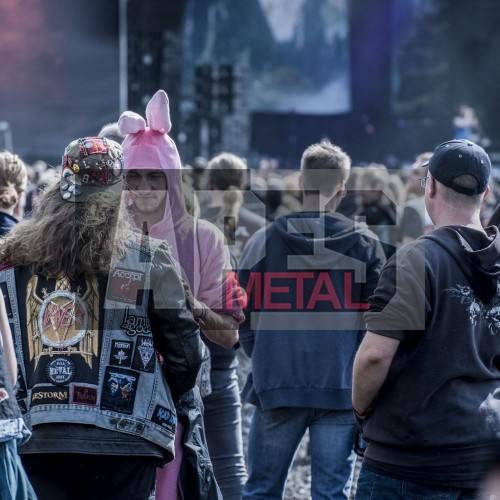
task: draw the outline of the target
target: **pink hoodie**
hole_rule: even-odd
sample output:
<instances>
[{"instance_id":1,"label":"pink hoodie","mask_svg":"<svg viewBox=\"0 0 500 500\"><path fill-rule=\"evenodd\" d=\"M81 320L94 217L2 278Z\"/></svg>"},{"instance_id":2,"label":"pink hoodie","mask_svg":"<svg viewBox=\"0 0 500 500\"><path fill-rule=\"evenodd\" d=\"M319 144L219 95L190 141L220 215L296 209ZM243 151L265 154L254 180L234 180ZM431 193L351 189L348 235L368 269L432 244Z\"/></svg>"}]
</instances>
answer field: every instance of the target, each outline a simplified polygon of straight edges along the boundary
<instances>
[{"instance_id":1,"label":"pink hoodie","mask_svg":"<svg viewBox=\"0 0 500 500\"><path fill-rule=\"evenodd\" d=\"M134 112L126 111L119 117L120 132L127 136L122 144L125 169L163 169L168 181L168 190L165 212L162 220L149 228L149 236L168 241L173 257L181 266L195 297L215 311L231 314L240 322L245 318L236 301L226 301L228 291L233 297L237 295L237 285L231 267L228 247L224 243L224 236L217 227L205 220L196 220L187 213L182 192L182 178L181 161L174 141L167 135L171 128L168 95L162 90L158 90L147 104L146 111L146 119Z\"/></svg>"}]
</instances>

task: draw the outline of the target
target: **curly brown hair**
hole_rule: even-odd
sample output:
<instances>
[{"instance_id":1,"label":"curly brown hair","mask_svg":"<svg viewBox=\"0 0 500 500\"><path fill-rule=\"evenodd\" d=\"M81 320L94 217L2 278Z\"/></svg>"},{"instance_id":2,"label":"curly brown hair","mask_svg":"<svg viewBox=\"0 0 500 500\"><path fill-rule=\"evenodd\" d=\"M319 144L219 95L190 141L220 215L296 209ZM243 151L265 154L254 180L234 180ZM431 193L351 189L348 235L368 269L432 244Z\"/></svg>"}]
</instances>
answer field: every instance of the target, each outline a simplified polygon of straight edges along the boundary
<instances>
[{"instance_id":1,"label":"curly brown hair","mask_svg":"<svg viewBox=\"0 0 500 500\"><path fill-rule=\"evenodd\" d=\"M125 239L129 225L120 198L105 191L92 195L85 203L69 203L60 196L59 182L54 182L46 188L32 217L17 224L5 238L0 241L0 260L9 258L14 265L26 266L31 273L43 276L56 276L63 272L72 280L83 276L94 276L108 273L112 261L123 258L125 251Z\"/></svg>"},{"instance_id":2,"label":"curly brown hair","mask_svg":"<svg viewBox=\"0 0 500 500\"><path fill-rule=\"evenodd\" d=\"M0 208L7 209L15 205L18 201L18 196L26 190L27 182L27 170L25 165L18 155L13 154L7 151L0 151Z\"/></svg>"}]
</instances>

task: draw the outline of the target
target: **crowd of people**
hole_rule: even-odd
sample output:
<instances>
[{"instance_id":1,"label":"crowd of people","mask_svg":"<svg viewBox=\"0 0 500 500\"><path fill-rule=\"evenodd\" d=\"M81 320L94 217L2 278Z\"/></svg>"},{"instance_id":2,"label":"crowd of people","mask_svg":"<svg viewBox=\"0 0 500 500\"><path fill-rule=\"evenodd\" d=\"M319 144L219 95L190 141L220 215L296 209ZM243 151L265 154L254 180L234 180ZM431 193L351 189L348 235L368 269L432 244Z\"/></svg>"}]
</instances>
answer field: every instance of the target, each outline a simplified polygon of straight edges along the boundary
<instances>
[{"instance_id":1,"label":"crowd of people","mask_svg":"<svg viewBox=\"0 0 500 500\"><path fill-rule=\"evenodd\" d=\"M325 138L305 149L295 171L280 171L273 162L263 161L259 169L248 169L245 160L229 152L183 164L172 137L168 97L161 89L148 102L144 116L128 111L90 137L76 138L65 148L60 168L47 167L42 161L30 166L9 151L0 152L0 331L0 498L79 499L282 499L288 474L302 437L309 432L312 499L469 498L493 499L500 494L498 471L500 464L500 286L500 188L491 174L491 162L483 147L460 137L419 155L410 168L391 171L381 164L353 165L349 154ZM357 476L354 465L362 459L361 475Z\"/></svg>"}]
</instances>

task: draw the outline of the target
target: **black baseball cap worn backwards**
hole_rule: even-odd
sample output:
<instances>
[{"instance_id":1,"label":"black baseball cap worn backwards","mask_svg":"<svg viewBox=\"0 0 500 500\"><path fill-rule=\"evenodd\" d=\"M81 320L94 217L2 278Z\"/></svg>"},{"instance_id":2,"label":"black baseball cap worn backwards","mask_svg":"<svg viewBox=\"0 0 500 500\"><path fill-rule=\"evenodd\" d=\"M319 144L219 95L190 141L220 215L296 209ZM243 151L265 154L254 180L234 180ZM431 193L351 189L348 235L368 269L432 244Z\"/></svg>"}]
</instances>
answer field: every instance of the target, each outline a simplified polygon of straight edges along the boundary
<instances>
[{"instance_id":1,"label":"black baseball cap worn backwards","mask_svg":"<svg viewBox=\"0 0 500 500\"><path fill-rule=\"evenodd\" d=\"M450 188L459 193L471 196L481 194L485 192L487 188L491 172L491 162L489 157L482 147L468 140L461 139L448 141L441 144L436 148L432 156L428 162L429 173L438 181L445 186ZM455 183L455 179L464 174L468 174L474 176L478 183L477 188L471 188L459 185Z\"/></svg>"}]
</instances>

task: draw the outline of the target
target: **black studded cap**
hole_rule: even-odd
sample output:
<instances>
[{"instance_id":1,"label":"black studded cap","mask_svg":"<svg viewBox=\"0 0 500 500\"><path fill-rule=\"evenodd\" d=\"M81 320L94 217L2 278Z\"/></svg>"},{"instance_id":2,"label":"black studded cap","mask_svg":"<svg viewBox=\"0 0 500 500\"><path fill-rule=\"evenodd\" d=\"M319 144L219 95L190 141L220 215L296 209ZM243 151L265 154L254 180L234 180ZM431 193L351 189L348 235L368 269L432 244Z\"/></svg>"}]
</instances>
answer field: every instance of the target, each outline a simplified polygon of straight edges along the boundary
<instances>
[{"instance_id":1,"label":"black studded cap","mask_svg":"<svg viewBox=\"0 0 500 500\"><path fill-rule=\"evenodd\" d=\"M60 190L62 198L73 203L86 201L91 194L111 188L121 190L123 186L123 157L121 145L109 139L93 137L88 137L72 141L66 148L62 160L62 171L60 183Z\"/></svg>"}]
</instances>

